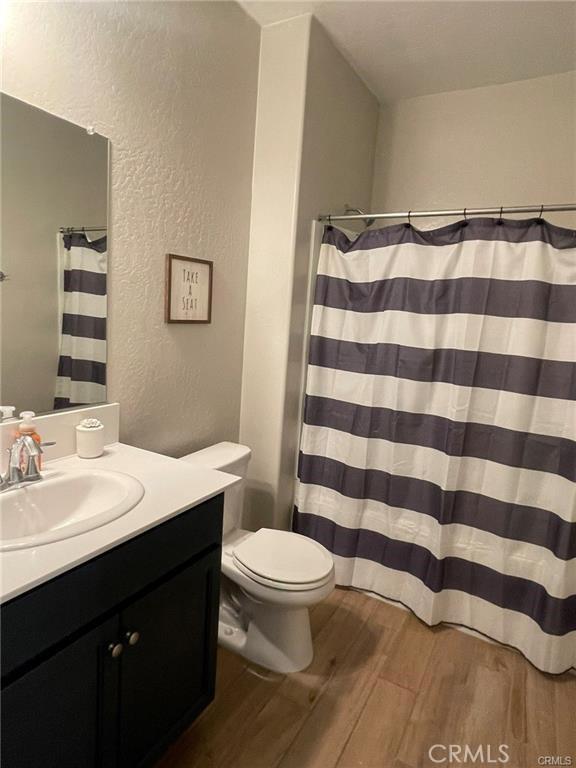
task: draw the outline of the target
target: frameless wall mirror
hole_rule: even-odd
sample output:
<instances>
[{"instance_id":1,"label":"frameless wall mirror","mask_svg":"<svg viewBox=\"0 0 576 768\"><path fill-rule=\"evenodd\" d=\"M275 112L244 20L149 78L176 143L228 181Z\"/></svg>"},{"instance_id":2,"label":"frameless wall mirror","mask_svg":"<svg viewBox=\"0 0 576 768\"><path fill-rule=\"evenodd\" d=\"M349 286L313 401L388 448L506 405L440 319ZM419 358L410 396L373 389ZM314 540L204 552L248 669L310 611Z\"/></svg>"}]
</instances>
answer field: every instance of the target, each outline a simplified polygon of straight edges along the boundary
<instances>
[{"instance_id":1,"label":"frameless wall mirror","mask_svg":"<svg viewBox=\"0 0 576 768\"><path fill-rule=\"evenodd\" d=\"M109 143L106 138L1 93L1 224L0 292L0 405L14 407L16 417L21 410L33 410L38 413L106 401L106 343L108 248L107 228Z\"/></svg>"}]
</instances>

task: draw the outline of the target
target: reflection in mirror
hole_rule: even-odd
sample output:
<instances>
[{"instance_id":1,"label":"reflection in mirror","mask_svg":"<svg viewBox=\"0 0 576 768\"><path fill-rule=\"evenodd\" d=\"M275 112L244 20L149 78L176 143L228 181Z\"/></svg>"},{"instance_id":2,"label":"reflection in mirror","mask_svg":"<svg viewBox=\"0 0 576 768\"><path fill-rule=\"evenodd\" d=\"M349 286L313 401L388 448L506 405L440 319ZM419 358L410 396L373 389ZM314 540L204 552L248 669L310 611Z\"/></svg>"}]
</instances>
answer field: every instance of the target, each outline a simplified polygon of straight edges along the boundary
<instances>
[{"instance_id":1,"label":"reflection in mirror","mask_svg":"<svg viewBox=\"0 0 576 768\"><path fill-rule=\"evenodd\" d=\"M24 409L40 413L72 406L106 401L106 380L108 139L8 96L1 94L1 220L2 228L0 266L0 405L15 407L16 415Z\"/></svg>"}]
</instances>

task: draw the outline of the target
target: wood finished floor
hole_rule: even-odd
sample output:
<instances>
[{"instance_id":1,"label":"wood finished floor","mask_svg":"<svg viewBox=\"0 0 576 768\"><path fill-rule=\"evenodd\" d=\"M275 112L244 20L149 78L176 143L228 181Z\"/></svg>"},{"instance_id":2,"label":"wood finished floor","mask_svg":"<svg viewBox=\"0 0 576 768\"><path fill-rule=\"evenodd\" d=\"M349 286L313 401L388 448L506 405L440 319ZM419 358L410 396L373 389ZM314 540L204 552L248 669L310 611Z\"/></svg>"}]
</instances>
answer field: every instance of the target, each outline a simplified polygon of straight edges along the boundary
<instances>
[{"instance_id":1,"label":"wood finished floor","mask_svg":"<svg viewBox=\"0 0 576 768\"><path fill-rule=\"evenodd\" d=\"M248 667L241 658L220 649L216 700L174 745L155 768L376 768L415 768L435 766L426 753L435 744L509 745L509 768L537 768L539 755L570 756L576 766L576 676L547 676L537 671L518 653L446 627L428 628L408 612L357 592L340 589L313 610L311 618L315 644L315 660L306 671L288 676L276 675ZM471 762L467 765L484 766L490 763Z\"/></svg>"}]
</instances>

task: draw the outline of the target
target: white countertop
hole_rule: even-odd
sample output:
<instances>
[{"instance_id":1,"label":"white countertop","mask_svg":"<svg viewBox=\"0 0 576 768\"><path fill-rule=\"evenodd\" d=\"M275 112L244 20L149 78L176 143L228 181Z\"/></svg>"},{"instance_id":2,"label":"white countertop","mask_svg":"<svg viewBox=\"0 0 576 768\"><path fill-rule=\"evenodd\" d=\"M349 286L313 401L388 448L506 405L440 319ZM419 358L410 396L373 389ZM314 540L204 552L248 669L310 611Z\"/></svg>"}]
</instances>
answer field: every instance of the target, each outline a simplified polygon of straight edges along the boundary
<instances>
[{"instance_id":1,"label":"white countertop","mask_svg":"<svg viewBox=\"0 0 576 768\"><path fill-rule=\"evenodd\" d=\"M45 463L45 469L73 470L78 469L102 469L124 472L138 479L144 487L145 493L141 501L126 514L100 527L67 539L31 548L0 553L0 602L4 602L120 544L189 508L217 495L240 481L239 477L207 468L201 468L182 461L120 443L116 443L106 447L104 455L97 459L87 460L72 456Z\"/></svg>"}]
</instances>

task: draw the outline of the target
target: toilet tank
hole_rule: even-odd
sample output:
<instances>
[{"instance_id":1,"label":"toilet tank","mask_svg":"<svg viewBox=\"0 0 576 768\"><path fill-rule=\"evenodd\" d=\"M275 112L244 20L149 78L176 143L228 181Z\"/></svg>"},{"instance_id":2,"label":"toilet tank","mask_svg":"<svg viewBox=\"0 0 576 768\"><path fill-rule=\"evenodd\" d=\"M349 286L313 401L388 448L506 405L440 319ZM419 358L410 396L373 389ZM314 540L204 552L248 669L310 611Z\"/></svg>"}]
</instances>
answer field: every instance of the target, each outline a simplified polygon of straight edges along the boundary
<instances>
[{"instance_id":1,"label":"toilet tank","mask_svg":"<svg viewBox=\"0 0 576 768\"><path fill-rule=\"evenodd\" d=\"M233 487L226 490L225 497L223 523L223 531L224 535L233 530L241 527L244 497L244 481L251 456L251 451L249 447L231 442L221 442L185 456L180 459L196 466L201 466L226 472L244 478L242 482Z\"/></svg>"}]
</instances>

